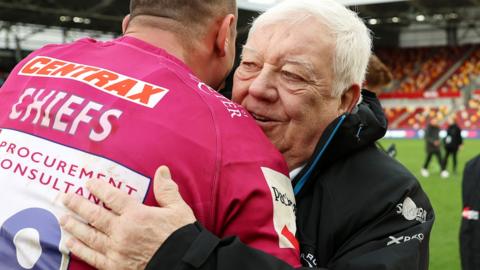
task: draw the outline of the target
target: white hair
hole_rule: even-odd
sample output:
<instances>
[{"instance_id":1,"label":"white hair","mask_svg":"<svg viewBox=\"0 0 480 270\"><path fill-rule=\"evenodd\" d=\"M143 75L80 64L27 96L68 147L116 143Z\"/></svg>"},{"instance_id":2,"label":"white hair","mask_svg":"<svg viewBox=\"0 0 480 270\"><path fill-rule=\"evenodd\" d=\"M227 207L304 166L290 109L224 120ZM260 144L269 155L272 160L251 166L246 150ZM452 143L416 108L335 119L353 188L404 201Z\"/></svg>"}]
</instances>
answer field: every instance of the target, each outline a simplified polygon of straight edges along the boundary
<instances>
[{"instance_id":1,"label":"white hair","mask_svg":"<svg viewBox=\"0 0 480 270\"><path fill-rule=\"evenodd\" d=\"M284 0L284 1L269 9L253 21L249 36L260 26L273 24L281 22L290 22L295 23L306 18L308 16L312 16L328 27L335 40L335 53L333 63L333 72L334 76L333 80L332 91L332 96L340 96L354 84L361 86L364 81L372 46L371 33L362 20L357 14L334 0ZM306 31L303 29L298 29L298 31Z\"/></svg>"}]
</instances>

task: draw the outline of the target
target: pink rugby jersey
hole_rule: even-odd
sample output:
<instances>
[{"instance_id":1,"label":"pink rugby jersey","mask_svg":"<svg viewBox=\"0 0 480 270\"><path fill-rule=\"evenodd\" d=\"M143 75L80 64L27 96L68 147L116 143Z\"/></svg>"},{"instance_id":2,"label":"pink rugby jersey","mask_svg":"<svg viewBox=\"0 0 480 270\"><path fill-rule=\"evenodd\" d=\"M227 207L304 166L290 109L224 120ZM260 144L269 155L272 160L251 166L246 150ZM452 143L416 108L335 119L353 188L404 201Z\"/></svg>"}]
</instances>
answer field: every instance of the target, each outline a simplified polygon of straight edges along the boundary
<instances>
[{"instance_id":1,"label":"pink rugby jersey","mask_svg":"<svg viewBox=\"0 0 480 270\"><path fill-rule=\"evenodd\" d=\"M285 162L245 110L214 91L195 77L187 66L165 51L132 37L123 37L106 43L87 38L67 45L49 45L33 53L16 67L0 91L0 251L0 269L36 269L40 270L69 269L91 269L85 263L70 255L66 245L67 233L61 230L58 219L67 212L59 198L61 193L75 193L97 204L103 204L83 187L87 179L96 178L107 182L147 205L157 205L152 191L154 173L159 165L168 165L183 197L192 208L198 220L212 232L221 237L236 235L246 244L272 254L294 266L299 266L298 245L294 237L296 230L294 211L295 202Z\"/></svg>"}]
</instances>

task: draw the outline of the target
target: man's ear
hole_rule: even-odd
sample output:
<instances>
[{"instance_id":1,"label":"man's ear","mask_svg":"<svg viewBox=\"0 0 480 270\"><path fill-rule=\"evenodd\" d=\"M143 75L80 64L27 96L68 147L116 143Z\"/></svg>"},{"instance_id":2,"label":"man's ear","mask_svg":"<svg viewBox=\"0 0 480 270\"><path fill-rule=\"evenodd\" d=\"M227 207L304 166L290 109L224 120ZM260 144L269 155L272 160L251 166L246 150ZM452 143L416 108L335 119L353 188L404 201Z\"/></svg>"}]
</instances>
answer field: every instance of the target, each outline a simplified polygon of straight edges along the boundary
<instances>
[{"instance_id":1,"label":"man's ear","mask_svg":"<svg viewBox=\"0 0 480 270\"><path fill-rule=\"evenodd\" d=\"M218 52L220 57L224 57L226 55L230 42L233 42L233 40L230 40L232 36L232 32L235 26L235 15L232 14L228 14L228 15L224 17L222 21L218 32L217 35L215 44L216 48L215 48L217 52Z\"/></svg>"},{"instance_id":2,"label":"man's ear","mask_svg":"<svg viewBox=\"0 0 480 270\"><path fill-rule=\"evenodd\" d=\"M130 22L130 14L129 14L125 16L122 22L122 33L125 34L127 30L128 26Z\"/></svg>"},{"instance_id":3,"label":"man's ear","mask_svg":"<svg viewBox=\"0 0 480 270\"><path fill-rule=\"evenodd\" d=\"M339 110L342 114L346 112L350 112L354 109L358 102L360 98L361 92L360 86L356 84L354 84L345 92L343 94L341 98L341 102L339 108Z\"/></svg>"}]
</instances>

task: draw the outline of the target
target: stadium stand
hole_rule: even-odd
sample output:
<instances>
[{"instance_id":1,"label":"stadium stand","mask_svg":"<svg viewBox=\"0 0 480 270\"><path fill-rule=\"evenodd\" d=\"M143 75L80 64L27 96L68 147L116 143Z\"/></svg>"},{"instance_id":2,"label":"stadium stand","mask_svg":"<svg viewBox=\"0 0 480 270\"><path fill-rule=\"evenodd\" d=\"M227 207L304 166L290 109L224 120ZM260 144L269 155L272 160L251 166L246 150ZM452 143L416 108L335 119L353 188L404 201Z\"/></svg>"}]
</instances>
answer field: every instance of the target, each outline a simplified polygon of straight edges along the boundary
<instances>
[{"instance_id":1,"label":"stadium stand","mask_svg":"<svg viewBox=\"0 0 480 270\"><path fill-rule=\"evenodd\" d=\"M457 118L459 121L458 125L459 123L460 128L465 129L480 129L480 99L471 99L468 103L468 107L465 109L457 112Z\"/></svg>"},{"instance_id":2,"label":"stadium stand","mask_svg":"<svg viewBox=\"0 0 480 270\"><path fill-rule=\"evenodd\" d=\"M446 129L448 117L456 115L460 128L467 130L476 130L480 128L480 46L468 46L437 47L380 49L375 53L391 68L394 80L389 86L385 87L383 92L380 96L384 105L390 129L419 130L424 129L430 118L437 118L442 127Z\"/></svg>"},{"instance_id":3,"label":"stadium stand","mask_svg":"<svg viewBox=\"0 0 480 270\"><path fill-rule=\"evenodd\" d=\"M469 46L461 47L432 47L401 49L397 48L393 49L383 49L377 51L377 55L391 68L394 78L394 82L389 86L384 89L383 97L421 97L425 91L450 68L468 52Z\"/></svg>"},{"instance_id":4,"label":"stadium stand","mask_svg":"<svg viewBox=\"0 0 480 270\"><path fill-rule=\"evenodd\" d=\"M407 105L408 106L386 107L384 109L389 122L389 129L413 129L417 130L425 128L429 118L438 118L440 125L445 129L447 125L446 119L447 120L449 116L456 114L459 126L463 129L468 130L480 129L480 99L476 98L472 98L468 102L467 106L463 108L460 106L457 108L450 106L442 105L430 107L420 106L416 107Z\"/></svg>"},{"instance_id":5,"label":"stadium stand","mask_svg":"<svg viewBox=\"0 0 480 270\"><path fill-rule=\"evenodd\" d=\"M457 70L442 86L438 89L440 93L458 93L463 90L467 87L473 84L476 87L480 88L480 47L477 47L471 55Z\"/></svg>"}]
</instances>

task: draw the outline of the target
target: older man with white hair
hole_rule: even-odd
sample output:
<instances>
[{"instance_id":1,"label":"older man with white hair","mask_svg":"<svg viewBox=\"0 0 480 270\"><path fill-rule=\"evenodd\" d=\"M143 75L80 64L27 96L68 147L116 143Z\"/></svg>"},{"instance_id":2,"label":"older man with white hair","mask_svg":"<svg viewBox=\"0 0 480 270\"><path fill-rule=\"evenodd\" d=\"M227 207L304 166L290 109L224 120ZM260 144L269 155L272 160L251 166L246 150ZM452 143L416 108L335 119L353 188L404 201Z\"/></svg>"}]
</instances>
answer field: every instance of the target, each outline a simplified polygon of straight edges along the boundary
<instances>
[{"instance_id":1,"label":"older man with white hair","mask_svg":"<svg viewBox=\"0 0 480 270\"><path fill-rule=\"evenodd\" d=\"M389 157L375 146L375 141L384 136L387 124L379 103L374 94L363 91L363 102L358 106L362 84L371 52L370 32L356 14L332 0L287 0L267 11L254 21L242 54L242 61L235 74L233 100L244 106L287 161L290 171L296 197L297 235L304 267L335 269L403 270L428 269L428 243L434 216L430 203L415 177L396 161ZM170 198L169 202L160 203L168 212L156 217L156 224L143 215L142 226L132 223L130 230L117 232L128 236L129 241L115 242L127 249L151 248L154 244L135 241L135 236L147 233L139 229L162 227L163 236L157 236L159 229L152 229L151 241L160 246L146 269L292 269L289 265L271 256L244 245L237 238L219 239L197 223L189 225L178 221L191 214L182 210L184 205L175 189L158 190L158 197ZM100 254L80 245L73 251L80 256L90 256L95 260L123 261L146 259L129 257L124 252L119 256ZM112 191L104 184L97 183L97 193L106 192L112 200L121 201L125 195ZM141 213L143 205L125 205L126 211ZM164 167L165 177L156 178L168 187L173 185ZM287 204L294 203L278 193L274 200ZM285 230L284 237L291 239L295 238ZM119 221L126 222L127 218L119 217ZM65 204L73 205L69 198ZM247 228L258 224L245 224Z\"/></svg>"}]
</instances>

